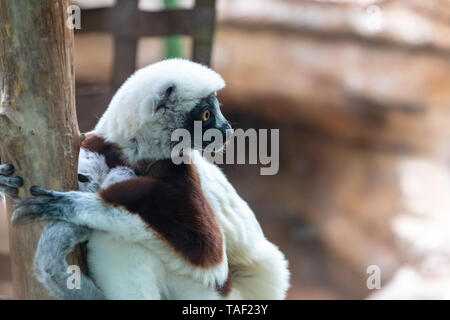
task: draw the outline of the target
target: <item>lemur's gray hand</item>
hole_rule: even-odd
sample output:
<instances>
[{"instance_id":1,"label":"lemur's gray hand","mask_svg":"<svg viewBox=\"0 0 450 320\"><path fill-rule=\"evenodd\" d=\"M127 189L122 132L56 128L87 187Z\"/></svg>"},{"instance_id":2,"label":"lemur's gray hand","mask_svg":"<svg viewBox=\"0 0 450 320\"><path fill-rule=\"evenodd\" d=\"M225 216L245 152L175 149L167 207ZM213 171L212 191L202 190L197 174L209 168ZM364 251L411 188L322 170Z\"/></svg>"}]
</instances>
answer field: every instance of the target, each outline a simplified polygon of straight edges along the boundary
<instances>
[{"instance_id":1,"label":"lemur's gray hand","mask_svg":"<svg viewBox=\"0 0 450 320\"><path fill-rule=\"evenodd\" d=\"M54 220L52 219L64 220L65 214L71 207L72 202L69 197L65 193L46 190L36 186L30 187L30 192L34 197L20 199L18 198L14 201L16 208L12 216L12 224L24 224L39 220Z\"/></svg>"},{"instance_id":2,"label":"lemur's gray hand","mask_svg":"<svg viewBox=\"0 0 450 320\"><path fill-rule=\"evenodd\" d=\"M12 164L2 164L0 167L0 193L3 193L12 197L18 197L18 188L22 187L24 183L23 178L18 176L12 177L14 173L15 169Z\"/></svg>"}]
</instances>

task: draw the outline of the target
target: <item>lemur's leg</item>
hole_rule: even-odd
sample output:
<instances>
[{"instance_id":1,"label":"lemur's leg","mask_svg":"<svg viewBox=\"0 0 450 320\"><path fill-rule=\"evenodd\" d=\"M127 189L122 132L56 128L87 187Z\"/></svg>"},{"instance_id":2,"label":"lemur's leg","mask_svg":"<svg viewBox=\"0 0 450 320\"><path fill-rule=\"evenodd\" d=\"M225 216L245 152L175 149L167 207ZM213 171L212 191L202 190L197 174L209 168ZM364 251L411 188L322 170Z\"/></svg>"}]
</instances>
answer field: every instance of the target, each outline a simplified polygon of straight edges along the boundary
<instances>
[{"instance_id":1,"label":"lemur's leg","mask_svg":"<svg viewBox=\"0 0 450 320\"><path fill-rule=\"evenodd\" d=\"M12 164L2 164L0 167L0 194L5 194L15 198L18 194L18 188L23 186L24 182L22 178L18 176L12 177L14 173L15 169Z\"/></svg>"},{"instance_id":2,"label":"lemur's leg","mask_svg":"<svg viewBox=\"0 0 450 320\"><path fill-rule=\"evenodd\" d=\"M151 239L152 235L143 221L138 215L132 214L128 211L120 207L115 207L104 202L102 200L98 194L77 191L63 192L48 191L38 187L30 187L30 193L36 197L16 200L17 208L13 214L12 218L12 222L22 224L38 220L61 220L89 228L108 232L117 237L132 242L139 242Z\"/></svg>"},{"instance_id":3,"label":"lemur's leg","mask_svg":"<svg viewBox=\"0 0 450 320\"><path fill-rule=\"evenodd\" d=\"M215 192L211 197L216 197L216 202L221 204L216 211L218 220L224 231L228 261L232 275L233 291L245 300L270 299L284 299L289 285L289 277L288 263L282 252L266 238L254 214L245 201L243 201L227 181L223 179Z\"/></svg>"},{"instance_id":4,"label":"lemur's leg","mask_svg":"<svg viewBox=\"0 0 450 320\"><path fill-rule=\"evenodd\" d=\"M224 229L227 246L227 251L228 261L232 275L233 291L237 291L238 296L246 300L271 299L284 299L289 285L289 277L288 262L282 253L276 246L266 239L259 224L250 208L236 194L235 203L229 202L220 218L221 224Z\"/></svg>"},{"instance_id":5,"label":"lemur's leg","mask_svg":"<svg viewBox=\"0 0 450 320\"><path fill-rule=\"evenodd\" d=\"M103 293L95 287L91 279L81 274L81 282L80 289L69 290L67 286L67 279L69 275L67 272L68 265L65 258L72 250L76 244L86 241L91 232L88 228L78 226L61 221L55 221L46 226L39 241L34 261L37 278L50 292L53 296L59 299L104 299ZM18 188L23 186L24 181L20 176L12 177L16 168L11 164L4 164L0 166L0 192L15 198L18 194Z\"/></svg>"},{"instance_id":6,"label":"lemur's leg","mask_svg":"<svg viewBox=\"0 0 450 320\"><path fill-rule=\"evenodd\" d=\"M63 221L53 221L46 226L41 235L35 255L34 262L37 279L46 287L55 298L65 300L94 300L105 299L103 292L97 288L92 279L85 275L80 273L80 288L69 289L67 285L68 273L68 264L66 260L67 255L72 252L75 246L89 240L92 230L86 227ZM135 174L131 169L123 167L119 167L111 170L104 180L101 187L105 188L110 185L117 182L132 178ZM100 182L103 177L99 176L93 177L79 174L80 189L89 192L94 192L98 191Z\"/></svg>"},{"instance_id":7,"label":"lemur's leg","mask_svg":"<svg viewBox=\"0 0 450 320\"><path fill-rule=\"evenodd\" d=\"M238 251L228 252L230 268L232 275L233 290L236 290L240 297L246 300L276 299L285 299L287 289L289 288L289 273L286 259L279 249L275 245L264 239L258 239L254 246L238 250L241 256L231 256ZM251 253L248 249L254 250Z\"/></svg>"},{"instance_id":8,"label":"lemur's leg","mask_svg":"<svg viewBox=\"0 0 450 320\"><path fill-rule=\"evenodd\" d=\"M62 221L52 221L46 226L41 235L35 255L34 264L37 278L50 292L55 298L65 300L96 300L105 299L104 294L98 289L90 278L80 272L80 287L70 289L67 282L71 274L68 270L68 264L66 261L66 257L73 249L76 245L89 239L92 231L88 228L79 226Z\"/></svg>"}]
</instances>

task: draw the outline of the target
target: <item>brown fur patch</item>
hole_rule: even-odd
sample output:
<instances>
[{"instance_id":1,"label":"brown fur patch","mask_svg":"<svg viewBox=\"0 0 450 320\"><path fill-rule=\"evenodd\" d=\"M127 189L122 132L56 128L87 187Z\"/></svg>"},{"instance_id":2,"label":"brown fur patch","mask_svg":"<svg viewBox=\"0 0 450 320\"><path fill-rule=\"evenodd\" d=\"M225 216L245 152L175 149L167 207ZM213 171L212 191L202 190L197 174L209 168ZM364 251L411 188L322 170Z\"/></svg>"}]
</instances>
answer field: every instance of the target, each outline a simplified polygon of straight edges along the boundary
<instances>
[{"instance_id":1,"label":"brown fur patch","mask_svg":"<svg viewBox=\"0 0 450 320\"><path fill-rule=\"evenodd\" d=\"M226 280L222 285L217 287L217 291L222 297L226 297L227 296L231 293L232 287L232 278L230 270L228 273L228 276Z\"/></svg>"},{"instance_id":2,"label":"brown fur patch","mask_svg":"<svg viewBox=\"0 0 450 320\"><path fill-rule=\"evenodd\" d=\"M108 167L113 168L119 166L123 166L127 163L123 160L123 156L119 147L116 143L108 142L102 136L91 133L85 135L85 139L81 142L81 147L89 151L98 153L104 155L106 163Z\"/></svg>"},{"instance_id":3,"label":"brown fur patch","mask_svg":"<svg viewBox=\"0 0 450 320\"><path fill-rule=\"evenodd\" d=\"M131 212L139 215L146 224L166 239L177 252L194 265L202 267L214 267L222 261L223 242L222 235L216 220L214 213L202 191L198 173L194 165L190 164L175 165L169 160L162 160L153 165L148 176L135 178L114 184L99 193L104 202L117 206L122 206Z\"/></svg>"}]
</instances>

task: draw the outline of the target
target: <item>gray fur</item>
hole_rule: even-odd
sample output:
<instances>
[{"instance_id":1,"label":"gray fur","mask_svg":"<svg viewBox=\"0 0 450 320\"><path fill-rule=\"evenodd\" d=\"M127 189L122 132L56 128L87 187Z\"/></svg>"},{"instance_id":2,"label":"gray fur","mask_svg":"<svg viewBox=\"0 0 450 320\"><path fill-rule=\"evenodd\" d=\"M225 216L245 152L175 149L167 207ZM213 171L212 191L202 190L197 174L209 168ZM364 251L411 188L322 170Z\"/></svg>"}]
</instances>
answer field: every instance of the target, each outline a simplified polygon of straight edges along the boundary
<instances>
[{"instance_id":1,"label":"gray fur","mask_svg":"<svg viewBox=\"0 0 450 320\"><path fill-rule=\"evenodd\" d=\"M63 300L98 300L105 299L104 294L98 289L90 278L81 273L80 289L75 288L70 290L67 286L67 280L69 275L67 271L69 267L65 257L70 253L77 244L84 242L88 240L92 232L89 228L79 226L62 221L51 221L45 228L39 241L34 261L35 272L38 280L46 287L55 298Z\"/></svg>"},{"instance_id":2,"label":"gray fur","mask_svg":"<svg viewBox=\"0 0 450 320\"><path fill-rule=\"evenodd\" d=\"M18 188L23 186L24 182L22 178L18 176L14 177L10 177L14 174L15 170L14 166L11 164L4 164L0 166L0 194L5 194L10 196L14 198L18 196Z\"/></svg>"},{"instance_id":3,"label":"gray fur","mask_svg":"<svg viewBox=\"0 0 450 320\"><path fill-rule=\"evenodd\" d=\"M71 211L72 205L70 198L63 193L48 191L38 187L34 186L30 188L30 193L35 197L20 199L16 199L14 202L17 208L13 213L11 221L15 224L26 224L38 220L51 220L55 219L64 220L64 217Z\"/></svg>"},{"instance_id":4,"label":"gray fur","mask_svg":"<svg viewBox=\"0 0 450 320\"><path fill-rule=\"evenodd\" d=\"M9 187L9 186L0 185L0 194L4 194L14 198L18 196L18 188Z\"/></svg>"},{"instance_id":5,"label":"gray fur","mask_svg":"<svg viewBox=\"0 0 450 320\"><path fill-rule=\"evenodd\" d=\"M92 230L79 222L75 223L68 222L77 215L73 202L78 200L82 202L99 189L99 184L102 180L102 189L114 183L136 177L131 169L124 167L113 168L109 173L103 172L102 166L96 166L91 173L98 176L88 176L89 182L81 187L88 192L68 192L64 193L45 190L39 187L34 186L30 188L30 193L35 197L15 200L17 208L12 217L12 223L17 224L29 223L36 220L52 220L43 231L40 238L34 260L35 273L39 282L43 284L56 299L67 300L93 300L106 299L102 292L87 275L81 273L81 289L67 289L68 267L66 257L76 245L88 241Z\"/></svg>"},{"instance_id":6,"label":"gray fur","mask_svg":"<svg viewBox=\"0 0 450 320\"><path fill-rule=\"evenodd\" d=\"M135 177L136 177L136 175L134 171L127 167L122 166L111 169L110 173L106 176L101 185L101 189L105 189L111 185L118 182L131 179Z\"/></svg>"},{"instance_id":7,"label":"gray fur","mask_svg":"<svg viewBox=\"0 0 450 320\"><path fill-rule=\"evenodd\" d=\"M111 217L110 211L115 212L114 207L106 206L94 193L78 191L60 192L46 190L36 186L30 187L30 192L34 197L19 199L15 199L16 209L12 214L11 221L14 225L21 224L26 224L36 221L55 220L69 222L80 226L91 227L91 214L100 210L105 209L106 212L99 212L98 217L104 217L99 226L95 223L92 223L101 230L109 231L114 221L108 221Z\"/></svg>"},{"instance_id":8,"label":"gray fur","mask_svg":"<svg viewBox=\"0 0 450 320\"><path fill-rule=\"evenodd\" d=\"M65 300L100 300L106 298L102 292L86 274L80 274L80 289L75 288L70 290L67 286L67 280L70 274L67 273L68 265L66 258L76 245L88 241L91 234L92 230L86 227L80 226L63 220L71 213L73 207L70 198L63 193L48 191L38 187L31 187L30 192L35 198L17 199L15 201L17 208L13 214L12 219L13 224L18 224L28 223L37 220L53 220L45 228L42 232L34 259L34 263L35 273L38 280L56 299Z\"/></svg>"},{"instance_id":9,"label":"gray fur","mask_svg":"<svg viewBox=\"0 0 450 320\"><path fill-rule=\"evenodd\" d=\"M88 228L69 223L62 221L53 221L46 226L41 235L35 255L34 264L36 276L39 282L43 284L56 299L73 300L87 299L94 300L105 299L104 294L98 289L90 278L85 275L81 274L81 278L80 289L69 289L67 286L67 281L69 274L67 273L68 267L66 257L73 249L78 244L87 241L92 231ZM60 208L68 203L56 193L36 187L30 189L31 194L37 196L44 196L47 198L38 198L20 199L16 198L18 194L18 188L23 186L24 182L22 177L12 177L15 171L13 164L4 164L0 166L0 192L15 198L15 203L23 208L28 208L19 210L22 214L15 213L13 219L23 223L33 221L37 216L33 216L31 212L36 211L41 212L38 208L46 210L51 208L50 212L58 214L65 211Z\"/></svg>"},{"instance_id":10,"label":"gray fur","mask_svg":"<svg viewBox=\"0 0 450 320\"><path fill-rule=\"evenodd\" d=\"M0 175L2 175L9 176L13 174L15 170L14 166L11 164L3 164L1 165L0 166Z\"/></svg>"},{"instance_id":11,"label":"gray fur","mask_svg":"<svg viewBox=\"0 0 450 320\"><path fill-rule=\"evenodd\" d=\"M23 182L24 183L22 178L17 176L16 177L12 177L0 176L0 184L16 188L23 186Z\"/></svg>"}]
</instances>

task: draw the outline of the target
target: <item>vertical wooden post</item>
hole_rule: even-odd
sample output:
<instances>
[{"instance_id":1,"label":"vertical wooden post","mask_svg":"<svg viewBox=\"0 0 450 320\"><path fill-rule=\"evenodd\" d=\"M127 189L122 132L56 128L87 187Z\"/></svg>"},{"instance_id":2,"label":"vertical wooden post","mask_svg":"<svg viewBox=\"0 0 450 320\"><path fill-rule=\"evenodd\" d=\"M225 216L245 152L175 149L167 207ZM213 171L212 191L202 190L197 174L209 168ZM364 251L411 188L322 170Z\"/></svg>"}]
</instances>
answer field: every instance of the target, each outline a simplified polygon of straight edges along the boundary
<instances>
[{"instance_id":1,"label":"vertical wooden post","mask_svg":"<svg viewBox=\"0 0 450 320\"><path fill-rule=\"evenodd\" d=\"M73 44L73 30L66 27L68 0L15 0L0 2L0 151L2 162L10 162L15 165L17 174L25 179L25 191L21 191L21 196L28 195L29 185L39 185L50 189L61 190L76 189L77 162L79 146L79 138L74 97ZM14 296L19 299L38 299L49 298L48 292L35 280L32 260L41 229L38 224L9 228ZM8 219L12 212L11 200L7 200Z\"/></svg>"},{"instance_id":2,"label":"vertical wooden post","mask_svg":"<svg viewBox=\"0 0 450 320\"><path fill-rule=\"evenodd\" d=\"M129 76L135 71L136 67L137 52L138 38L134 36L121 34L116 33L114 38L115 42L114 59L112 81L112 88L114 92L118 89ZM114 13L116 28L119 28L124 25L131 22L136 23L136 19L138 10L138 0L118 0L114 9Z\"/></svg>"},{"instance_id":3,"label":"vertical wooden post","mask_svg":"<svg viewBox=\"0 0 450 320\"><path fill-rule=\"evenodd\" d=\"M212 52L212 48L215 28L215 0L196 0L193 10L192 19L193 19L192 24L193 50L192 56L195 61L206 65L210 65Z\"/></svg>"}]
</instances>

